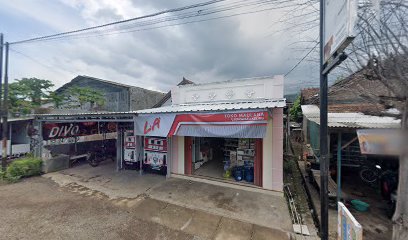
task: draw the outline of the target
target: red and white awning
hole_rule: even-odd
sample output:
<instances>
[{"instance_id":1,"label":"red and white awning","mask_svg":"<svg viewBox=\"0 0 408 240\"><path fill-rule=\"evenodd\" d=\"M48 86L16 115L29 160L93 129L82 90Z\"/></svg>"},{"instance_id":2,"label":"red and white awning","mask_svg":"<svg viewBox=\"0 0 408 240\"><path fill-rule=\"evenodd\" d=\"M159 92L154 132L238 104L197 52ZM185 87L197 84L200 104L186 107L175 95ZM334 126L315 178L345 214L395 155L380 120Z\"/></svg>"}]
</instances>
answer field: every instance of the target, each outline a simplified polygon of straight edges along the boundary
<instances>
[{"instance_id":1,"label":"red and white awning","mask_svg":"<svg viewBox=\"0 0 408 240\"><path fill-rule=\"evenodd\" d=\"M136 134L146 136L159 136L163 137L176 135L181 136L210 137L223 137L246 138L263 138L265 135L268 116L268 111L242 111L240 112L214 113L196 114L198 113L178 114L158 114L142 116L138 116L136 120Z\"/></svg>"}]
</instances>

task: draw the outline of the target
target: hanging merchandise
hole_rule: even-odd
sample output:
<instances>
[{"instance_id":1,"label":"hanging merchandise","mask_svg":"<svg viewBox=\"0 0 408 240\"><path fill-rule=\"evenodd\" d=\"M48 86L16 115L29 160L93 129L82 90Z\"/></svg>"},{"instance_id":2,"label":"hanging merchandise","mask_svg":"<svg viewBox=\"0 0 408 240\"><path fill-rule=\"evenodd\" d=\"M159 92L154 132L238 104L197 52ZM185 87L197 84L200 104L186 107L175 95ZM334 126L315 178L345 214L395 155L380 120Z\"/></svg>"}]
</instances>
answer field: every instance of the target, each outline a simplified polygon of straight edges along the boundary
<instances>
[{"instance_id":1,"label":"hanging merchandise","mask_svg":"<svg viewBox=\"0 0 408 240\"><path fill-rule=\"evenodd\" d=\"M165 138L151 137L145 137L144 143L144 151L143 170L157 172L164 175L167 173L167 139Z\"/></svg>"}]
</instances>

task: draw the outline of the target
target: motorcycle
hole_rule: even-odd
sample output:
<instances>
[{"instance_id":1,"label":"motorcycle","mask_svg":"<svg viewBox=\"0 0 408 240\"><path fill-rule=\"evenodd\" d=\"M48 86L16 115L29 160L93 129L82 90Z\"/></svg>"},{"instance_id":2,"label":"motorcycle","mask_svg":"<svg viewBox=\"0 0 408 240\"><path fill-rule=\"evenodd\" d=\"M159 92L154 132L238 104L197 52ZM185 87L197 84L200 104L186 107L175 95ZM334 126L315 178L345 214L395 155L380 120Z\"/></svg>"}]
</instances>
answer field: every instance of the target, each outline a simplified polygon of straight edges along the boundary
<instances>
[{"instance_id":1,"label":"motorcycle","mask_svg":"<svg viewBox=\"0 0 408 240\"><path fill-rule=\"evenodd\" d=\"M381 195L383 199L388 201L389 207L387 210L387 215L391 218L395 210L397 198L398 179L398 175L395 171L387 170L383 171L381 165L375 165L375 167L368 166L363 168L360 172L360 178L365 182L373 186L380 186Z\"/></svg>"},{"instance_id":2,"label":"motorcycle","mask_svg":"<svg viewBox=\"0 0 408 240\"><path fill-rule=\"evenodd\" d=\"M90 155L89 159L88 157L88 162L90 166L95 167L96 167L102 162L109 159L113 161L115 160L111 150L110 149L107 145L108 144L104 143L98 148L95 147L94 151L89 153Z\"/></svg>"}]
</instances>

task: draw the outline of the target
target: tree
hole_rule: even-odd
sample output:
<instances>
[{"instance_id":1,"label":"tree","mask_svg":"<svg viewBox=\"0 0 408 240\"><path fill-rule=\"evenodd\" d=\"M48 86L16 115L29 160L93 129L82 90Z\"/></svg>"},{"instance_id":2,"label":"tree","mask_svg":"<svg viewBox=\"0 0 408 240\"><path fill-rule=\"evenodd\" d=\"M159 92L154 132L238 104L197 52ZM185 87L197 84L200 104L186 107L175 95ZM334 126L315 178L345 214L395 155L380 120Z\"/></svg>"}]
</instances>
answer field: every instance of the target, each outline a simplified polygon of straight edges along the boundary
<instances>
[{"instance_id":1,"label":"tree","mask_svg":"<svg viewBox=\"0 0 408 240\"><path fill-rule=\"evenodd\" d=\"M68 91L70 95L68 98L71 103L71 107L74 107L75 104L79 103L79 106L82 110L88 102L90 106L90 110L93 110L96 106L100 107L104 105L105 103L105 98L104 94L100 91L92 89L88 87L73 87L68 90Z\"/></svg>"},{"instance_id":2,"label":"tree","mask_svg":"<svg viewBox=\"0 0 408 240\"><path fill-rule=\"evenodd\" d=\"M301 106L301 96L299 95L296 99L293 105L290 109L290 119L291 121L295 121L297 122L301 119L302 115Z\"/></svg>"},{"instance_id":3,"label":"tree","mask_svg":"<svg viewBox=\"0 0 408 240\"><path fill-rule=\"evenodd\" d=\"M59 94L55 92L50 92L49 96L48 98L54 103L54 107L56 108L60 108L67 99L67 98L68 97L63 94Z\"/></svg>"},{"instance_id":4,"label":"tree","mask_svg":"<svg viewBox=\"0 0 408 240\"><path fill-rule=\"evenodd\" d=\"M379 81L393 94L390 96L369 96L385 105L398 108L402 112L401 117L402 143L408 142L408 33L408 2L403 0L382 0L376 10L369 5L362 6L359 15L358 32L360 33L353 45L351 50L349 64L358 68L365 68L367 78ZM397 196L397 206L393 218L393 240L408 239L408 148L404 147L400 152L399 182Z\"/></svg>"},{"instance_id":5,"label":"tree","mask_svg":"<svg viewBox=\"0 0 408 240\"><path fill-rule=\"evenodd\" d=\"M9 84L9 100L8 102L10 111L15 113L26 114L30 114L31 110L37 107L40 107L42 102L43 101L48 98L48 91L53 85L49 80L45 80L34 78L24 78Z\"/></svg>"},{"instance_id":6,"label":"tree","mask_svg":"<svg viewBox=\"0 0 408 240\"><path fill-rule=\"evenodd\" d=\"M22 96L31 101L31 104L36 107L37 107L41 106L42 100L43 100L49 97L48 96L50 88L54 86L50 80L47 80L35 78L23 78L15 82L20 90L19 93Z\"/></svg>"}]
</instances>

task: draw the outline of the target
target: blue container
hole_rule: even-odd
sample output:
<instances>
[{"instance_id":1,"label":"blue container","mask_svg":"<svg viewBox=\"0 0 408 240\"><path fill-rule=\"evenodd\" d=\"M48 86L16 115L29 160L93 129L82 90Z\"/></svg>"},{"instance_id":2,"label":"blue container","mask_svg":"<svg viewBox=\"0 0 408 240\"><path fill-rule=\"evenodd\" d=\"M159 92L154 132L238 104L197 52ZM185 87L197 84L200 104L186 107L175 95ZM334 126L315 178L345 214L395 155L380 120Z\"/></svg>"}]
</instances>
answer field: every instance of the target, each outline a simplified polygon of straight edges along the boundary
<instances>
[{"instance_id":1,"label":"blue container","mask_svg":"<svg viewBox=\"0 0 408 240\"><path fill-rule=\"evenodd\" d=\"M245 177L244 177L247 182L253 182L254 180L254 171L253 167L247 167L249 168L245 168L244 173Z\"/></svg>"},{"instance_id":2,"label":"blue container","mask_svg":"<svg viewBox=\"0 0 408 240\"><path fill-rule=\"evenodd\" d=\"M236 181L242 181L243 179L243 172L241 167L236 167L234 170L234 177Z\"/></svg>"}]
</instances>

